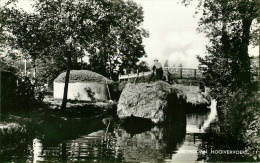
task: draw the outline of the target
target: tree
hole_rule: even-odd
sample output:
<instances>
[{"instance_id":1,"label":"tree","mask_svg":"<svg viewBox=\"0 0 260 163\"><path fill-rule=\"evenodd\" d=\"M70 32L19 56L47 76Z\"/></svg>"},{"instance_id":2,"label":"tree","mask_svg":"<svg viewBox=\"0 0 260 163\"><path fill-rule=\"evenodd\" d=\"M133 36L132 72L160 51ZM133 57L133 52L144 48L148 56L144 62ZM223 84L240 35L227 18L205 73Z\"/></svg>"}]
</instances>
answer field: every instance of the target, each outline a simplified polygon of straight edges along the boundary
<instances>
[{"instance_id":1,"label":"tree","mask_svg":"<svg viewBox=\"0 0 260 163\"><path fill-rule=\"evenodd\" d=\"M137 63L141 57L145 55L144 46L142 45L142 41L143 37L148 37L148 33L140 27L143 20L143 12L142 8L135 3L131 1L114 1L110 2L106 1L99 1L97 5L101 7L101 12L99 13L100 17L97 21L98 24L100 24L96 32L96 37L94 49L92 49L92 54L96 55L90 55L90 63L93 69L93 70L106 76L111 77L113 70L116 66L116 65L120 64L122 68L131 67Z\"/></svg>"},{"instance_id":2,"label":"tree","mask_svg":"<svg viewBox=\"0 0 260 163\"><path fill-rule=\"evenodd\" d=\"M219 86L228 87L230 91L232 91L242 87L250 87L251 83L250 62L250 58L248 52L248 45L256 38L254 34L257 29L251 29L253 21L255 20L260 16L259 11L259 1L255 0L205 0L200 2L198 6L201 10L203 15L200 19L198 31L204 32L211 42L207 47L209 55L204 58L199 58L200 62L208 67L207 71L204 74L206 84L211 87L213 92L220 93L221 91ZM181 0L184 4L188 4L193 0Z\"/></svg>"},{"instance_id":3,"label":"tree","mask_svg":"<svg viewBox=\"0 0 260 163\"><path fill-rule=\"evenodd\" d=\"M209 45L206 47L209 54L202 58L198 57L201 63L207 66L207 68L203 73L203 79L207 86L210 87L212 97L217 100L217 108L219 124L222 135L231 140L241 140L244 142L250 142L250 144L246 144L251 150L258 149L253 147L259 147L260 141L251 136L254 134L256 135L259 116L259 99L255 97L259 97L259 89L251 79L250 64L250 58L248 52L248 45L254 43L259 44L259 38L257 34L259 30L259 24L253 23L260 18L260 0L199 0L199 4L198 6L202 12L202 16L199 23L199 31L205 32L210 41ZM187 5L194 0L182 0L183 3ZM254 129L253 134L245 132L249 129Z\"/></svg>"},{"instance_id":4,"label":"tree","mask_svg":"<svg viewBox=\"0 0 260 163\"><path fill-rule=\"evenodd\" d=\"M149 67L149 64L145 61L141 61L137 64L135 65L137 66L133 67L135 71L136 71L140 72L138 73L145 72L151 71Z\"/></svg>"},{"instance_id":5,"label":"tree","mask_svg":"<svg viewBox=\"0 0 260 163\"><path fill-rule=\"evenodd\" d=\"M12 8L10 9L6 7L4 9L2 12L5 18L0 20L3 24L7 31L13 35L13 40L20 49L24 50L28 50L33 44L40 45L36 47L44 47L32 52L37 52L39 58L44 56L56 59L57 60L63 60L67 66L67 70L64 91L64 95L62 104L61 109L65 111L67 100L67 93L68 89L69 75L72 63L72 60L81 55L83 55L79 49L81 45L88 46L83 41L87 42L89 38L90 40L89 34L91 26L85 26L82 19L84 19L80 16L84 14L89 15L85 12L91 11L87 3L83 4L79 2L62 0L56 1L48 1L50 0L40 1L36 0L34 7L35 12L33 14L29 14L23 11ZM29 55L36 56L32 53L29 53Z\"/></svg>"},{"instance_id":6,"label":"tree","mask_svg":"<svg viewBox=\"0 0 260 163\"><path fill-rule=\"evenodd\" d=\"M33 57L42 59L47 58L66 63L66 73L63 99L61 109L65 110L66 106L70 71L77 62L78 58L82 58L85 54L90 54L90 60L99 61L94 63L103 69L107 67L105 62L111 62L111 58L123 52L123 56L132 62L136 62L138 58L144 55L141 35L142 33L139 27L142 20L142 9L132 2L120 0L113 1L97 0L88 0L84 1L76 0L34 0L33 10L32 14L27 13L21 9L17 9L13 7L8 7L9 4L16 3L11 0L1 11L2 18L0 22L3 30L7 33L6 37L14 43L15 48L19 48L26 52ZM128 38L140 36L133 41ZM118 21L121 17L124 10L124 14L122 20ZM102 51L99 56L97 50ZM14 45L9 43L9 46Z\"/></svg>"},{"instance_id":7,"label":"tree","mask_svg":"<svg viewBox=\"0 0 260 163\"><path fill-rule=\"evenodd\" d=\"M258 32L259 33L258 36L258 41L259 51L258 62L259 60L258 66L259 64L259 75L258 73L259 77L259 82L260 80L260 28ZM260 25L260 18L258 18L258 22ZM259 4L259 9L260 7L260 2Z\"/></svg>"},{"instance_id":8,"label":"tree","mask_svg":"<svg viewBox=\"0 0 260 163\"><path fill-rule=\"evenodd\" d=\"M36 14L29 14L24 11L25 10L20 9L16 9L13 5L11 8L7 6L17 2L12 0L7 3L7 5L3 7L1 14L2 15L1 20L2 29L4 32L2 36L5 41L5 48L9 48L10 50L8 51L19 50L19 53L21 53L20 57L28 58L29 55L33 62L34 71L36 71L35 62L36 58L39 57L41 51L43 50L44 46L43 47L44 40L39 38L41 38L41 31L39 26L40 24L40 20ZM19 22L19 24L17 23L15 22Z\"/></svg>"}]
</instances>

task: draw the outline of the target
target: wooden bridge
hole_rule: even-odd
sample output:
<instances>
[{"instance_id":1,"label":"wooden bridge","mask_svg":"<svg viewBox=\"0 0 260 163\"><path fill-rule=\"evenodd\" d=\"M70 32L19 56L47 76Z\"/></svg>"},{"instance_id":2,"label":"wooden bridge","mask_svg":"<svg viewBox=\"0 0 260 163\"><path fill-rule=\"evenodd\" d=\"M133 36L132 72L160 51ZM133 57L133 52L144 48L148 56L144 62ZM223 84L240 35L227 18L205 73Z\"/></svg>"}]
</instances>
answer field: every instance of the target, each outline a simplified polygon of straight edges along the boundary
<instances>
[{"instance_id":1,"label":"wooden bridge","mask_svg":"<svg viewBox=\"0 0 260 163\"><path fill-rule=\"evenodd\" d=\"M196 80L201 78L202 76L202 75L199 69L186 68L178 67L168 67L168 70L170 74L171 78L176 79L187 79ZM132 78L135 78L144 76L148 76L152 74L152 71L148 72L138 72L137 70L137 73L130 73L122 75L119 75L119 81L124 80L128 80ZM164 71L165 73L165 68Z\"/></svg>"}]
</instances>

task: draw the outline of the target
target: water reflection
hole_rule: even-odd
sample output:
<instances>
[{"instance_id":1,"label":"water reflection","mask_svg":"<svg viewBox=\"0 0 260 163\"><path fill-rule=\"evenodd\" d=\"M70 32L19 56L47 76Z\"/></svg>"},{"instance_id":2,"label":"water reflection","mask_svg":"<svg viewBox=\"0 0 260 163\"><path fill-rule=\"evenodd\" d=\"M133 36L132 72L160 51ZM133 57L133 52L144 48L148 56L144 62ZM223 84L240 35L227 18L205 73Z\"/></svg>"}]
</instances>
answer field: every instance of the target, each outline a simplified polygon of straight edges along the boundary
<instances>
[{"instance_id":1,"label":"water reflection","mask_svg":"<svg viewBox=\"0 0 260 163\"><path fill-rule=\"evenodd\" d=\"M169 160L172 162L187 162L202 161L202 160L206 161L207 159L206 154L206 150L212 148L208 145L210 145L210 140L204 141L206 140L202 140L201 135L204 134L210 125L211 122L217 118L216 107L216 102L217 101L213 100L210 107L210 112L202 114L192 114L185 116L187 117L186 134L185 139L183 145L175 152L177 153L171 156L173 157Z\"/></svg>"},{"instance_id":2,"label":"water reflection","mask_svg":"<svg viewBox=\"0 0 260 163\"><path fill-rule=\"evenodd\" d=\"M33 153L33 163L37 163L37 161L44 161L44 158L40 156L44 155L43 154L42 152L43 152L42 144L40 140L36 138L34 139L33 140L33 149L32 147Z\"/></svg>"},{"instance_id":3,"label":"water reflection","mask_svg":"<svg viewBox=\"0 0 260 163\"><path fill-rule=\"evenodd\" d=\"M117 143L119 147L119 149L123 151L123 154L125 161L130 162L160 162L166 158L170 158L173 151L177 149L178 144L181 144L185 135L185 126L182 126L174 125L173 128L167 128L154 127L149 131L144 132L139 134L132 135L126 132L125 130L121 129L116 130Z\"/></svg>"},{"instance_id":4,"label":"water reflection","mask_svg":"<svg viewBox=\"0 0 260 163\"><path fill-rule=\"evenodd\" d=\"M214 100L212 100L210 108L210 112L201 114L190 114L186 115L187 121L187 129L186 133L204 133L206 129L208 129L210 125L211 122L216 119L217 114L216 107L216 101Z\"/></svg>"},{"instance_id":5,"label":"water reflection","mask_svg":"<svg viewBox=\"0 0 260 163\"><path fill-rule=\"evenodd\" d=\"M94 162L98 160L114 161L118 161L122 160L122 155L119 149L116 145L117 140L115 135L111 134L107 135L105 134L104 130L99 130L99 131L83 136L73 140L68 140L65 142L55 146L51 146L43 147L42 141L38 140L39 139L34 139L33 148L33 162L44 161L81 161Z\"/></svg>"},{"instance_id":6,"label":"water reflection","mask_svg":"<svg viewBox=\"0 0 260 163\"><path fill-rule=\"evenodd\" d=\"M211 121L216 117L215 102L212 102L211 112L203 114L194 114L188 115L183 119L178 122L172 122L171 124L160 126L153 126L150 124L145 125L145 123L136 121L129 123L132 125L120 125L118 121L112 121L104 124L101 118L74 120L76 119L69 119L64 121L51 119L36 125L35 135L29 133L26 135L33 135L33 137L28 136L23 146L19 146L11 151L6 150L1 147L1 162L8 161L6 162L21 160L29 162L39 162L43 161L48 162L54 161L85 162L101 162L103 161L110 162L114 161L119 162L123 161L132 162L160 162L164 161L175 162L185 161L192 162L202 160L206 161L206 154L202 152L210 145L210 142L202 140L201 136L208 127ZM18 153L25 150L27 154L25 158L21 157ZM3 153L8 153L8 155L3 155Z\"/></svg>"},{"instance_id":7,"label":"water reflection","mask_svg":"<svg viewBox=\"0 0 260 163\"><path fill-rule=\"evenodd\" d=\"M125 130L121 128L111 128L107 134L105 129L85 135L73 140L68 140L64 143L54 146L49 146L43 145L39 139L33 139L33 162L42 161L59 161L63 160L72 161L84 161L93 162L97 160L102 161L127 161L131 162L142 161L162 161L167 158L171 158L172 151L176 150L178 144L181 144L185 135L185 125L172 125L175 126L170 128L164 127L164 128L156 126L149 130L142 133L136 134L130 134Z\"/></svg>"}]
</instances>

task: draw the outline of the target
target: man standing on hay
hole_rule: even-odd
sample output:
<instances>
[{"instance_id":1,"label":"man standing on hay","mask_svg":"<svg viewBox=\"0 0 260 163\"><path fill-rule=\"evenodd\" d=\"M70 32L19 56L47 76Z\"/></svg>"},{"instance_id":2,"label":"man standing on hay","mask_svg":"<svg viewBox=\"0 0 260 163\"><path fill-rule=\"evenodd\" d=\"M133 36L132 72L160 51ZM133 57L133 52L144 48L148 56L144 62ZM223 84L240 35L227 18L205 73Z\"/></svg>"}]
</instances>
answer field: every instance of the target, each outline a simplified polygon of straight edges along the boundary
<instances>
[{"instance_id":1,"label":"man standing on hay","mask_svg":"<svg viewBox=\"0 0 260 163\"><path fill-rule=\"evenodd\" d=\"M152 70L153 68L153 74L155 74L156 80L162 80L163 76L163 70L162 66L160 62L159 63L157 58L156 60L155 58L154 63Z\"/></svg>"}]
</instances>

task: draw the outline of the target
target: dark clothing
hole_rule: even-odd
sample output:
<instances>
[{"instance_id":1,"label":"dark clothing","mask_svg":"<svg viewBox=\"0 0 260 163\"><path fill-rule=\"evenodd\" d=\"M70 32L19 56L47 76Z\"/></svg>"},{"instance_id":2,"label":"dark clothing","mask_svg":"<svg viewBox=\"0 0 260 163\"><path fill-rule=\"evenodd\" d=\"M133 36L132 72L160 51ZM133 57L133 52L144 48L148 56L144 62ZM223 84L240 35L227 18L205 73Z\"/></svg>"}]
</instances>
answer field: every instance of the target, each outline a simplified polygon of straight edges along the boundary
<instances>
[{"instance_id":1,"label":"dark clothing","mask_svg":"<svg viewBox=\"0 0 260 163\"><path fill-rule=\"evenodd\" d=\"M157 80L162 80L163 76L163 69L161 68L157 69L156 70L156 76Z\"/></svg>"},{"instance_id":2,"label":"dark clothing","mask_svg":"<svg viewBox=\"0 0 260 163\"><path fill-rule=\"evenodd\" d=\"M167 70L165 70L163 76L163 80L169 83L169 84L173 84L173 80L172 80L170 72Z\"/></svg>"},{"instance_id":3,"label":"dark clothing","mask_svg":"<svg viewBox=\"0 0 260 163\"><path fill-rule=\"evenodd\" d=\"M201 81L199 84L199 89L202 91L200 92L205 92L205 87L203 83Z\"/></svg>"},{"instance_id":4,"label":"dark clothing","mask_svg":"<svg viewBox=\"0 0 260 163\"><path fill-rule=\"evenodd\" d=\"M153 68L152 68L154 73L155 73L156 80L162 80L163 76L163 71L161 63L157 62L155 62Z\"/></svg>"}]
</instances>

